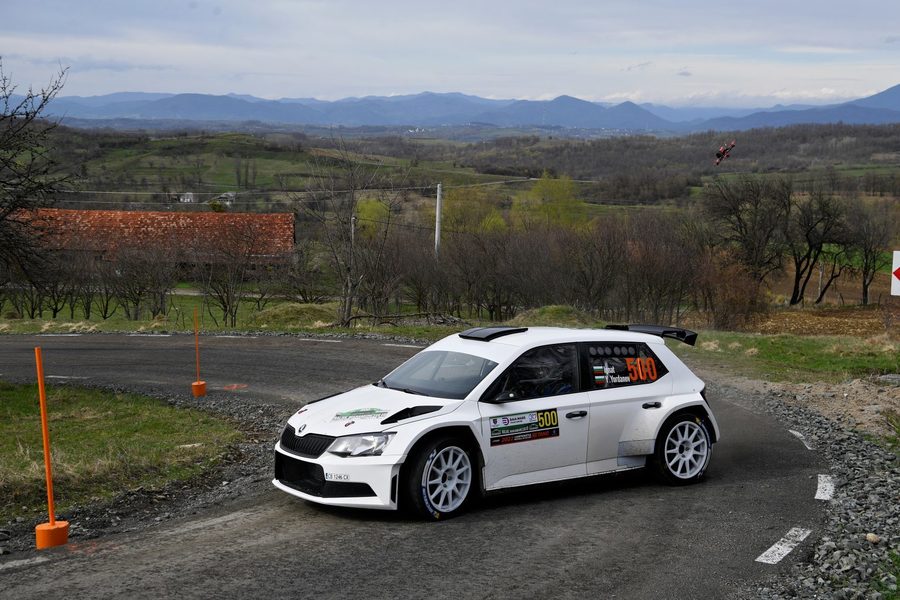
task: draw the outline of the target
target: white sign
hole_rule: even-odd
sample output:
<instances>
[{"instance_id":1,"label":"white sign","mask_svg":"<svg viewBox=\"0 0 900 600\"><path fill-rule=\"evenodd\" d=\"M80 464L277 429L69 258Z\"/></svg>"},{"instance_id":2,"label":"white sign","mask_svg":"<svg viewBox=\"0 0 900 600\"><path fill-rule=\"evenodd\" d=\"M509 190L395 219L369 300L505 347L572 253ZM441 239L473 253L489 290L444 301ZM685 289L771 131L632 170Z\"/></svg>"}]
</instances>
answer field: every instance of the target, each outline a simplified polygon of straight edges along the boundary
<instances>
[{"instance_id":1,"label":"white sign","mask_svg":"<svg viewBox=\"0 0 900 600\"><path fill-rule=\"evenodd\" d=\"M893 262L891 272L891 295L896 296L900 296L900 251L893 251Z\"/></svg>"}]
</instances>

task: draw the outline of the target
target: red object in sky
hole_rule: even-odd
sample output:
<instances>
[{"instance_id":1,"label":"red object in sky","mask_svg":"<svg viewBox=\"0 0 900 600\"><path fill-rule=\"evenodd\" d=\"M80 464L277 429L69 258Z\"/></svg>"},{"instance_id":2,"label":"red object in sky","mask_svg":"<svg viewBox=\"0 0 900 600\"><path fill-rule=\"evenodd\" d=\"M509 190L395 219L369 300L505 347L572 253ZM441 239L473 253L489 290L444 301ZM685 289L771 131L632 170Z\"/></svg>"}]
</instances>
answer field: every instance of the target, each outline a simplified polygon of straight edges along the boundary
<instances>
[{"instance_id":1,"label":"red object in sky","mask_svg":"<svg viewBox=\"0 0 900 600\"><path fill-rule=\"evenodd\" d=\"M719 165L722 161L730 157L730 152L736 146L736 141L732 141L730 144L726 144L722 145L716 153L716 158L715 165Z\"/></svg>"}]
</instances>

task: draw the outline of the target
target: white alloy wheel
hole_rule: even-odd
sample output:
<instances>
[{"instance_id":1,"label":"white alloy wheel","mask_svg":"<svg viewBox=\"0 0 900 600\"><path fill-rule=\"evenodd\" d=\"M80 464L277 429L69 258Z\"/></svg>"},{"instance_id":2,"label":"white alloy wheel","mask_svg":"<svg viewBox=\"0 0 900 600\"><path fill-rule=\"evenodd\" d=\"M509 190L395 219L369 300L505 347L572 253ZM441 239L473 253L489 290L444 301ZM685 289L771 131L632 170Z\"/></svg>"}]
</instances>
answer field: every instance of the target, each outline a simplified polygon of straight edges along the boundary
<instances>
[{"instance_id":1,"label":"white alloy wheel","mask_svg":"<svg viewBox=\"0 0 900 600\"><path fill-rule=\"evenodd\" d=\"M688 480L699 476L705 468L709 457L710 449L708 434L701 424L694 421L685 420L678 423L671 429L665 440L663 456L668 470L673 476L683 480Z\"/></svg>"},{"instance_id":2,"label":"white alloy wheel","mask_svg":"<svg viewBox=\"0 0 900 600\"><path fill-rule=\"evenodd\" d=\"M460 508L467 498L472 482L472 466L469 456L463 449L456 446L448 446L439 450L427 463L423 473L423 490L434 509L442 513L450 513Z\"/></svg>"}]
</instances>

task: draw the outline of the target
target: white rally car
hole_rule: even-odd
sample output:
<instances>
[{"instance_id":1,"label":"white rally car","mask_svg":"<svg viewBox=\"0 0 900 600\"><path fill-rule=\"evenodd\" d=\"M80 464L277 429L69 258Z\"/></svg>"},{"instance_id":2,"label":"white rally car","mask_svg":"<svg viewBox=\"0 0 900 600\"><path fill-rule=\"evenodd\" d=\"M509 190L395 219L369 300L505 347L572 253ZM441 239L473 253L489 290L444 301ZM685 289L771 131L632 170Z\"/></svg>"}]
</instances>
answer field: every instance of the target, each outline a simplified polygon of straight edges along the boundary
<instances>
[{"instance_id":1,"label":"white rally car","mask_svg":"<svg viewBox=\"0 0 900 600\"><path fill-rule=\"evenodd\" d=\"M460 513L473 498L495 490L652 466L664 481L674 484L692 483L702 478L720 431L704 395L704 384L664 345L663 336L694 344L697 334L683 329L644 325L627 325L598 330L496 327L476 328L450 336L421 351L376 383L309 403L291 416L275 448L275 487L309 501L338 506L392 509L403 507L430 519L446 518Z\"/></svg>"}]
</instances>

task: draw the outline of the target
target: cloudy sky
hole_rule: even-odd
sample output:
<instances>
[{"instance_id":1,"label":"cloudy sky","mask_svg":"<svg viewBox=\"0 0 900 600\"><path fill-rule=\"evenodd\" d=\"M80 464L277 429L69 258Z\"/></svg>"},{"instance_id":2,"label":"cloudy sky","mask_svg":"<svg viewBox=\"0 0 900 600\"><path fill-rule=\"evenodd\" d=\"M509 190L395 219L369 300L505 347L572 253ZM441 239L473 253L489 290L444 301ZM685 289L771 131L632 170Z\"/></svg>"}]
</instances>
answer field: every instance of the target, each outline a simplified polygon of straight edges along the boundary
<instances>
[{"instance_id":1,"label":"cloudy sky","mask_svg":"<svg viewBox=\"0 0 900 600\"><path fill-rule=\"evenodd\" d=\"M757 0L748 1L642 0L479 0L211 0L81 0L14 2L5 2L0 26L0 51L4 72L20 85L43 86L61 66L70 68L63 95L96 95L120 91L238 93L270 98L295 97L339 98L354 96L456 91L495 98L549 99L562 94L593 100L736 106L831 102L868 95L900 83L900 3L895 0Z\"/></svg>"}]
</instances>

